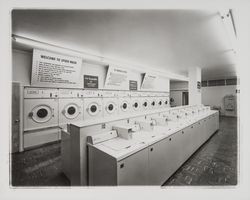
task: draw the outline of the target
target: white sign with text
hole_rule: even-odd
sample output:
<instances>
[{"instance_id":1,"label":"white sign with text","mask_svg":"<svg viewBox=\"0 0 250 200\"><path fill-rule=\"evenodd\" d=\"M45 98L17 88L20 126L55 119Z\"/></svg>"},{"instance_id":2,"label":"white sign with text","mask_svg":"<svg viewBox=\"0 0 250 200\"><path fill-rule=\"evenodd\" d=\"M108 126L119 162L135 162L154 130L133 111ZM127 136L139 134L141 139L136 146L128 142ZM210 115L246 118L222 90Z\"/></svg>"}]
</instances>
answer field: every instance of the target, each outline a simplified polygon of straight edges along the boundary
<instances>
[{"instance_id":1,"label":"white sign with text","mask_svg":"<svg viewBox=\"0 0 250 200\"><path fill-rule=\"evenodd\" d=\"M78 87L81 76L81 70L82 60L81 58L66 56L46 51L42 50L34 49L33 51L32 74L31 81L31 85L36 86L48 86L65 87L69 88Z\"/></svg>"},{"instance_id":2,"label":"white sign with text","mask_svg":"<svg viewBox=\"0 0 250 200\"><path fill-rule=\"evenodd\" d=\"M105 82L104 88L107 89L115 89L128 90L128 86L129 86L128 82L128 78L129 74L128 70L120 68L113 66L109 66Z\"/></svg>"}]
</instances>

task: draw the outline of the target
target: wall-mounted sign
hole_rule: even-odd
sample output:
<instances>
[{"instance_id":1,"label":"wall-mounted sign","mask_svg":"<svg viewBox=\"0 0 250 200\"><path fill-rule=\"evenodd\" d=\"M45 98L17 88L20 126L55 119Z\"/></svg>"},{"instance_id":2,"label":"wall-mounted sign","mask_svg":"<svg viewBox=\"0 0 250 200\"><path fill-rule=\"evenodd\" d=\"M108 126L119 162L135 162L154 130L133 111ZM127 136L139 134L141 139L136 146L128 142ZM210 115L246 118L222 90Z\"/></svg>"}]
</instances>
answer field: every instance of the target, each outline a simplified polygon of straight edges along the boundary
<instances>
[{"instance_id":1,"label":"wall-mounted sign","mask_svg":"<svg viewBox=\"0 0 250 200\"><path fill-rule=\"evenodd\" d=\"M109 66L105 82L104 87L106 89L118 89L127 90L128 88L128 74L129 72L125 69L120 68L113 66Z\"/></svg>"},{"instance_id":2,"label":"wall-mounted sign","mask_svg":"<svg viewBox=\"0 0 250 200\"><path fill-rule=\"evenodd\" d=\"M201 89L201 82L199 81L197 81L197 89Z\"/></svg>"},{"instance_id":3,"label":"wall-mounted sign","mask_svg":"<svg viewBox=\"0 0 250 200\"><path fill-rule=\"evenodd\" d=\"M138 89L137 86L137 81L131 80L129 80L129 90L137 90Z\"/></svg>"},{"instance_id":4,"label":"wall-mounted sign","mask_svg":"<svg viewBox=\"0 0 250 200\"><path fill-rule=\"evenodd\" d=\"M98 88L98 76L86 75L84 75L84 88Z\"/></svg>"},{"instance_id":5,"label":"wall-mounted sign","mask_svg":"<svg viewBox=\"0 0 250 200\"><path fill-rule=\"evenodd\" d=\"M79 83L81 72L81 68L82 60L81 58L71 57L53 53L47 51L34 49L33 52L32 70L31 85L41 86L45 86L70 87L79 87Z\"/></svg>"},{"instance_id":6,"label":"wall-mounted sign","mask_svg":"<svg viewBox=\"0 0 250 200\"><path fill-rule=\"evenodd\" d=\"M155 81L157 77L157 76L145 73L142 81L141 89L144 90L154 90L155 88Z\"/></svg>"},{"instance_id":7,"label":"wall-mounted sign","mask_svg":"<svg viewBox=\"0 0 250 200\"><path fill-rule=\"evenodd\" d=\"M201 92L201 82L199 81L197 81L197 86L198 92Z\"/></svg>"}]
</instances>

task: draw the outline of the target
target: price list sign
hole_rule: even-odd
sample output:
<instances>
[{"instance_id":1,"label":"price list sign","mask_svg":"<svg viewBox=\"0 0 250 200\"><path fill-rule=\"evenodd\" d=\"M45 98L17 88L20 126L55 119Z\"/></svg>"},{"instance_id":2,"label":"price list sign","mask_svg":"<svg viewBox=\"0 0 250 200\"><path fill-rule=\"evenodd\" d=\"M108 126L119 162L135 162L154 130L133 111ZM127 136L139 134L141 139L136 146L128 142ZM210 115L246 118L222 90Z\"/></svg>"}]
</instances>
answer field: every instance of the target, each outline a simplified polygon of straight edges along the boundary
<instances>
[{"instance_id":1,"label":"price list sign","mask_svg":"<svg viewBox=\"0 0 250 200\"><path fill-rule=\"evenodd\" d=\"M71 57L53 53L46 51L34 49L33 52L32 70L31 85L36 86L49 86L64 87L73 88L79 86L79 81L81 77L81 70L82 60L81 58Z\"/></svg>"}]
</instances>

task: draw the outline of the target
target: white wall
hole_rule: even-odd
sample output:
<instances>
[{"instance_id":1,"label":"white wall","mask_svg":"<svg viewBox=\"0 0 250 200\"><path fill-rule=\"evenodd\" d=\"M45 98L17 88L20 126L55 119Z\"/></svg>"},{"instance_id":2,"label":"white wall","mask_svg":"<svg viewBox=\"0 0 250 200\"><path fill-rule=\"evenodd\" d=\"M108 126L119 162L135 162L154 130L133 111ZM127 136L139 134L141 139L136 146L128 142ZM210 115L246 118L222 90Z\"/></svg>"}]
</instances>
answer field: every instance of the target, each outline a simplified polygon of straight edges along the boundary
<instances>
[{"instance_id":1,"label":"white wall","mask_svg":"<svg viewBox=\"0 0 250 200\"><path fill-rule=\"evenodd\" d=\"M170 81L170 90L188 90L188 82L186 81Z\"/></svg>"},{"instance_id":2,"label":"white wall","mask_svg":"<svg viewBox=\"0 0 250 200\"><path fill-rule=\"evenodd\" d=\"M197 88L197 84L199 81L201 85L201 68L197 67L193 67L195 68L190 68L188 72L189 80L188 86L189 94L189 105L198 105L202 103L201 100L201 89L199 89Z\"/></svg>"},{"instance_id":3,"label":"white wall","mask_svg":"<svg viewBox=\"0 0 250 200\"><path fill-rule=\"evenodd\" d=\"M222 108L221 111L221 115L232 116L237 116L237 110L236 108L235 112L233 112L225 111L224 106L224 96L229 95L235 95L236 97L236 92L237 86L235 85L229 85L227 86L220 86L206 87L202 87L202 104L212 106L219 106ZM237 108L237 105L236 107Z\"/></svg>"},{"instance_id":4,"label":"white wall","mask_svg":"<svg viewBox=\"0 0 250 200\"><path fill-rule=\"evenodd\" d=\"M13 63L12 72L12 77L13 81L18 82L20 82L22 85L29 86L31 82L32 60L32 53L27 51L22 51L13 49L12 54L12 65ZM107 66L90 63L84 62L83 60L82 69L82 79L80 85L83 89L83 75L85 74L98 76L99 82L99 89L103 89L107 71ZM164 77L158 77L155 82L155 91L160 91L169 92L169 79ZM138 85L138 90L140 90L142 79L141 73L132 70L128 79L137 81Z\"/></svg>"}]
</instances>

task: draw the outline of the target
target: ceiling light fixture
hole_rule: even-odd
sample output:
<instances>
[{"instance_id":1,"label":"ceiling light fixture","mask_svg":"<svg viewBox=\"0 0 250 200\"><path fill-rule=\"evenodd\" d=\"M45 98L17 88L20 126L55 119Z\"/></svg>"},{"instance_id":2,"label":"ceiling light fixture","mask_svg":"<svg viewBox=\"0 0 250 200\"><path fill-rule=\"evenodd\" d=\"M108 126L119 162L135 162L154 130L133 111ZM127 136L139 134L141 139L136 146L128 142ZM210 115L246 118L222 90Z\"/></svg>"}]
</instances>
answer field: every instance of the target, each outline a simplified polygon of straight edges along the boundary
<instances>
[{"instance_id":1,"label":"ceiling light fixture","mask_svg":"<svg viewBox=\"0 0 250 200\"><path fill-rule=\"evenodd\" d=\"M236 30L234 25L234 21L232 15L232 11L228 9L224 10L221 10L220 13L222 21L224 25L230 41L233 49L234 49L235 52L236 50Z\"/></svg>"}]
</instances>

